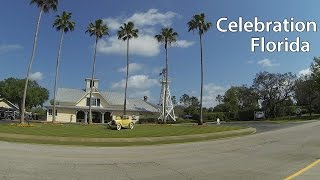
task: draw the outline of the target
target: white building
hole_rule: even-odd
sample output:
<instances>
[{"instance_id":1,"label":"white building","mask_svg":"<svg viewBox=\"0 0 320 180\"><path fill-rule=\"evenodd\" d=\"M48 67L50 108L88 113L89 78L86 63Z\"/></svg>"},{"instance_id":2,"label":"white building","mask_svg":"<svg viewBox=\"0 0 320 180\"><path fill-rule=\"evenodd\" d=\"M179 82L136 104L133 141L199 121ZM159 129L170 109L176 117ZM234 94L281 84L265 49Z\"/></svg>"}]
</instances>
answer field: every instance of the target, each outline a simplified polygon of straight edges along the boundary
<instances>
[{"instance_id":1,"label":"white building","mask_svg":"<svg viewBox=\"0 0 320 180\"><path fill-rule=\"evenodd\" d=\"M89 115L89 102L91 79L85 79L86 85L86 89L78 89L58 88L57 92L56 101L56 122L84 122L84 118L88 120ZM99 80L94 78L93 83L93 89L91 102L92 108L92 121L95 123L105 123L112 120L112 116L118 116L123 114L124 100L124 93L111 92L103 91L99 91ZM127 99L127 115L139 115L147 113L148 114L158 113L158 109L157 106L147 102L147 99ZM52 105L47 106L47 121L52 121Z\"/></svg>"}]
</instances>

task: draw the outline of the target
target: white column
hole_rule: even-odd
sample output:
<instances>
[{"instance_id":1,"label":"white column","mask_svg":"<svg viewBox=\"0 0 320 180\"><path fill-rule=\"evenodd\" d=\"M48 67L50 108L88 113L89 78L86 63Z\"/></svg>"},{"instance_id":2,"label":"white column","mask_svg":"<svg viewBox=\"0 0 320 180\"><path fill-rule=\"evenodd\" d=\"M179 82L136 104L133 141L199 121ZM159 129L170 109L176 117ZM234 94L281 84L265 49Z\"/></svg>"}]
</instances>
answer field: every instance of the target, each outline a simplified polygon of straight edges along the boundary
<instances>
[{"instance_id":1,"label":"white column","mask_svg":"<svg viewBox=\"0 0 320 180\"><path fill-rule=\"evenodd\" d=\"M105 112L101 112L101 121L102 125L104 122L105 124L104 119Z\"/></svg>"},{"instance_id":2,"label":"white column","mask_svg":"<svg viewBox=\"0 0 320 180\"><path fill-rule=\"evenodd\" d=\"M87 124L88 112L84 111L85 115L84 119L84 123Z\"/></svg>"}]
</instances>

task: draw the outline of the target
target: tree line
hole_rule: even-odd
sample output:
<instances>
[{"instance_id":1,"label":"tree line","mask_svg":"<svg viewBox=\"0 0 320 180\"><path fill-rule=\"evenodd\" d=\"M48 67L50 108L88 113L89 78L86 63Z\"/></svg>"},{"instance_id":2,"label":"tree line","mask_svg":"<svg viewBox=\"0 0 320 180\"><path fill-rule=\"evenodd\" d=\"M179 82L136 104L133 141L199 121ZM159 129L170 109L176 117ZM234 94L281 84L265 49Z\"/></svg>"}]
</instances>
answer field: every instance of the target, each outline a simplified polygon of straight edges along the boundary
<instances>
[{"instance_id":1,"label":"tree line","mask_svg":"<svg viewBox=\"0 0 320 180\"><path fill-rule=\"evenodd\" d=\"M226 118L233 119L249 120L254 119L254 111L264 111L266 118L275 118L285 116L290 116L300 114L300 109L303 113L307 113L311 116L314 113L320 113L320 58L315 57L310 67L310 74L297 76L291 72L285 73L271 73L266 71L257 73L253 80L252 85L231 86L224 94L220 94L216 96L215 101L219 103L214 107L204 109L208 121L208 113L215 113L217 117L221 115ZM176 109L180 115L192 115L197 118L199 114L199 102L197 97L191 96L185 94L180 97L180 104L184 106L176 106Z\"/></svg>"}]
</instances>

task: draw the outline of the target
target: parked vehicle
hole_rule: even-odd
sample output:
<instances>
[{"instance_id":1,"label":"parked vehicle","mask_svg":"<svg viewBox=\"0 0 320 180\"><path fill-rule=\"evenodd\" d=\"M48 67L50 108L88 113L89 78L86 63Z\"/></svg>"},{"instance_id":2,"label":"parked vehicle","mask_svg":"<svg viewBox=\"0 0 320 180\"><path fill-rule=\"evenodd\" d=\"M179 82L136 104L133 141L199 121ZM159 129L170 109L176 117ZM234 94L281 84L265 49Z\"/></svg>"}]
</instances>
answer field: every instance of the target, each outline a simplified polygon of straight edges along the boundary
<instances>
[{"instance_id":1,"label":"parked vehicle","mask_svg":"<svg viewBox=\"0 0 320 180\"><path fill-rule=\"evenodd\" d=\"M265 117L265 113L262 111L256 111L255 113L254 111L255 119L264 119Z\"/></svg>"},{"instance_id":2,"label":"parked vehicle","mask_svg":"<svg viewBox=\"0 0 320 180\"><path fill-rule=\"evenodd\" d=\"M132 116L126 115L122 115L124 116L118 116L113 120L108 123L108 125L109 125L111 129L121 130L123 128L133 129L134 127L134 121L132 120Z\"/></svg>"}]
</instances>

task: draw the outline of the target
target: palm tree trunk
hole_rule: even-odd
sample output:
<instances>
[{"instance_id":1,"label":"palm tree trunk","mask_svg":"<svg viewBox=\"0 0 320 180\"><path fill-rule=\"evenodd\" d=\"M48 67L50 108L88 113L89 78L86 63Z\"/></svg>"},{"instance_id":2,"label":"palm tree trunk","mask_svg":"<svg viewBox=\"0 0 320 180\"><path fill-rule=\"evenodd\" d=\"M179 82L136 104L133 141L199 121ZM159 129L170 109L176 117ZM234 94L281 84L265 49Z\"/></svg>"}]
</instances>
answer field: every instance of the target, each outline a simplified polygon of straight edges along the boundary
<instances>
[{"instance_id":1,"label":"palm tree trunk","mask_svg":"<svg viewBox=\"0 0 320 180\"><path fill-rule=\"evenodd\" d=\"M92 69L91 83L90 89L89 104L89 124L93 123L92 122L92 107L91 103L93 88L94 82L93 84L94 78L95 67L96 59L96 53L98 38L96 38L95 46L94 57ZM86 122L88 120L85 120L85 124Z\"/></svg>"},{"instance_id":2,"label":"palm tree trunk","mask_svg":"<svg viewBox=\"0 0 320 180\"><path fill-rule=\"evenodd\" d=\"M53 107L52 122L55 123L56 121L56 99L57 87L57 83L59 75L59 71L60 59L61 50L63 42L64 32L63 28L61 31L60 43L59 47L58 54L56 62L56 71L54 87L54 94Z\"/></svg>"},{"instance_id":3,"label":"palm tree trunk","mask_svg":"<svg viewBox=\"0 0 320 180\"><path fill-rule=\"evenodd\" d=\"M23 98L22 104L22 108L20 109L21 115L20 123L23 124L25 123L25 110L26 96L27 92L28 82L30 75L32 67L33 61L34 61L35 51L36 50L39 27L43 11L43 7L42 7L39 14L36 27L34 38L33 48L31 57L28 68L27 73L27 75L25 83Z\"/></svg>"},{"instance_id":4,"label":"palm tree trunk","mask_svg":"<svg viewBox=\"0 0 320 180\"><path fill-rule=\"evenodd\" d=\"M202 105L203 89L203 55L202 40L202 36L200 33L200 47L201 61L200 59L201 63L200 61L201 65L201 83L200 98L200 118L198 124L198 125L202 125L203 123L203 112Z\"/></svg>"},{"instance_id":5,"label":"palm tree trunk","mask_svg":"<svg viewBox=\"0 0 320 180\"><path fill-rule=\"evenodd\" d=\"M125 90L124 105L124 114L122 115L126 115L126 111L127 97L127 86L128 82L129 70L129 37L127 40L127 64L126 79Z\"/></svg>"},{"instance_id":6,"label":"palm tree trunk","mask_svg":"<svg viewBox=\"0 0 320 180\"><path fill-rule=\"evenodd\" d=\"M165 84L164 102L163 107L164 105L163 113L164 111L163 123L166 124L167 118L166 114L167 110L167 95L168 79L168 55L167 42L165 42L165 46L166 58L166 70L165 74L166 72L165 77L166 75L165 79L166 83Z\"/></svg>"}]
</instances>

